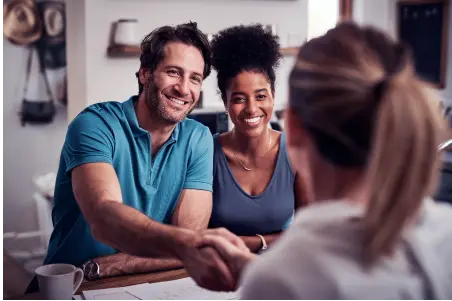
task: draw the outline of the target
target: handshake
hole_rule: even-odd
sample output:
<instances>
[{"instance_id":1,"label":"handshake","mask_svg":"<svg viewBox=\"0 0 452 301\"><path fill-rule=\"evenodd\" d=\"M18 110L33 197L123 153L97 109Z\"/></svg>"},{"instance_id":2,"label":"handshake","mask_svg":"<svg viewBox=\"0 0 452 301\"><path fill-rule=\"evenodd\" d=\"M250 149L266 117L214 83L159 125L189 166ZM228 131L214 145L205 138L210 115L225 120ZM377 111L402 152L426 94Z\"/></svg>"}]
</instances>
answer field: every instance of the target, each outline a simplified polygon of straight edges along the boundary
<instances>
[{"instance_id":1,"label":"handshake","mask_svg":"<svg viewBox=\"0 0 452 301\"><path fill-rule=\"evenodd\" d=\"M224 228L219 228L215 229L209 229L198 232L195 236L195 240L193 245L186 248L180 257L187 271L199 286L210 290L221 291L233 291L237 289L238 284L238 280L244 268L255 256L248 248L245 244L242 239Z\"/></svg>"}]
</instances>

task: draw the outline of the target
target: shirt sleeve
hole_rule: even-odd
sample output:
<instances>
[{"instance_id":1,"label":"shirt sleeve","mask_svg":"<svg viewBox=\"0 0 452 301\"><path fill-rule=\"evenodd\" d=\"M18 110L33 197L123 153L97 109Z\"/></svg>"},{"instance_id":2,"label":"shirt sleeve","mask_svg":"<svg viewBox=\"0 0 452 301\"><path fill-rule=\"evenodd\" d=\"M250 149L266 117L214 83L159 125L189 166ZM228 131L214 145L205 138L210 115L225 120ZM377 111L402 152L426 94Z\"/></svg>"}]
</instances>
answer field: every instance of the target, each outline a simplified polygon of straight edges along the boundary
<instances>
[{"instance_id":1,"label":"shirt sleeve","mask_svg":"<svg viewBox=\"0 0 452 301\"><path fill-rule=\"evenodd\" d=\"M246 273L241 285L240 298L244 300L287 300L298 299L293 293L290 287L290 284L286 282L280 276L278 269L274 270L269 270L261 265L251 267L252 272Z\"/></svg>"},{"instance_id":2,"label":"shirt sleeve","mask_svg":"<svg viewBox=\"0 0 452 301\"><path fill-rule=\"evenodd\" d=\"M204 130L200 138L193 147L193 151L191 155L189 160L186 178L184 184L184 189L189 189L206 190L212 192L213 178L213 154L214 150L213 143L213 138L208 128L204 128Z\"/></svg>"},{"instance_id":3,"label":"shirt sleeve","mask_svg":"<svg viewBox=\"0 0 452 301\"><path fill-rule=\"evenodd\" d=\"M66 164L66 174L70 175L70 172L76 167L83 164L101 162L112 164L112 160L114 151L114 137L113 132L100 113L92 111L85 111L78 115L71 123L68 128L62 154Z\"/></svg>"}]
</instances>

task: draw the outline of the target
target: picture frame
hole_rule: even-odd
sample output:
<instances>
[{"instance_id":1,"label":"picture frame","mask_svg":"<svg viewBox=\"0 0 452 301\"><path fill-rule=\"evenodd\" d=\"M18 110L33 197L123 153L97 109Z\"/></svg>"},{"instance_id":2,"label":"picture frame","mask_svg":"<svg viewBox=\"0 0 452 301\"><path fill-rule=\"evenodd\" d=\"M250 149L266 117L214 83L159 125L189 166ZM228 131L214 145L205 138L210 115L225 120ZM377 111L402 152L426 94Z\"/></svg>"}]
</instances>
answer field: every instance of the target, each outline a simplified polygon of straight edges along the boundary
<instances>
[{"instance_id":1,"label":"picture frame","mask_svg":"<svg viewBox=\"0 0 452 301\"><path fill-rule=\"evenodd\" d=\"M445 88L447 61L448 35L449 15L449 0L398 0L396 12L397 30L397 38L410 47L413 53L417 74L437 88L441 89Z\"/></svg>"},{"instance_id":2,"label":"picture frame","mask_svg":"<svg viewBox=\"0 0 452 301\"><path fill-rule=\"evenodd\" d=\"M340 0L339 3L339 8L340 18L338 18L342 21L349 20L353 20L353 11L354 1L352 0Z\"/></svg>"}]
</instances>

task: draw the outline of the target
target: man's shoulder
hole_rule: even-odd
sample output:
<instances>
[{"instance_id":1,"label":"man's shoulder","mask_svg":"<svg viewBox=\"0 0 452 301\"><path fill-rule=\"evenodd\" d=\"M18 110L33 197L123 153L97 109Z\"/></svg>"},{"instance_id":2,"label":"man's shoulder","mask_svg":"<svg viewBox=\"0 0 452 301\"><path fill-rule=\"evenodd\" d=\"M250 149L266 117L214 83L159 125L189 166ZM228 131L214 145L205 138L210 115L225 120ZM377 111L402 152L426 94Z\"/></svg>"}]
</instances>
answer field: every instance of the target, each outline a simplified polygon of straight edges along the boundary
<instances>
[{"instance_id":1,"label":"man's shoulder","mask_svg":"<svg viewBox=\"0 0 452 301\"><path fill-rule=\"evenodd\" d=\"M96 103L88 106L78 114L70 124L70 127L76 126L78 124L84 124L97 127L102 126L110 126L119 120L124 118L123 103L115 101L108 101L106 102Z\"/></svg>"},{"instance_id":2,"label":"man's shoulder","mask_svg":"<svg viewBox=\"0 0 452 301\"><path fill-rule=\"evenodd\" d=\"M123 103L124 105L124 103L116 101L104 101L106 102L101 102L93 104L84 109L80 114L86 113L89 112L104 116L105 118L113 117L117 118L123 116L124 112Z\"/></svg>"},{"instance_id":3,"label":"man's shoulder","mask_svg":"<svg viewBox=\"0 0 452 301\"><path fill-rule=\"evenodd\" d=\"M208 127L204 125L197 121L187 118L179 122L179 127L180 133L179 137L186 138L192 143L199 143L200 140L205 141L209 141L209 144L212 140L212 135Z\"/></svg>"},{"instance_id":4,"label":"man's shoulder","mask_svg":"<svg viewBox=\"0 0 452 301\"><path fill-rule=\"evenodd\" d=\"M209 128L201 123L195 120L188 118L186 118L180 122L181 127L182 127L188 130L197 131L209 131Z\"/></svg>"}]
</instances>

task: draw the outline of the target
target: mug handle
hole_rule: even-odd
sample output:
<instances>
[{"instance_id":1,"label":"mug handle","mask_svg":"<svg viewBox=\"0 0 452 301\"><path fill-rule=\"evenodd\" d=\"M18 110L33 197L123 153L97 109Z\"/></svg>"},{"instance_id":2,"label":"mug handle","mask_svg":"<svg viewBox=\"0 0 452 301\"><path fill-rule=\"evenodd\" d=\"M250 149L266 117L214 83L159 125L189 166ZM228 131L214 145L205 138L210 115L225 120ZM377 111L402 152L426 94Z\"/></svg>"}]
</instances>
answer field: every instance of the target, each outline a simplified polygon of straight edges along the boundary
<instances>
[{"instance_id":1,"label":"mug handle","mask_svg":"<svg viewBox=\"0 0 452 301\"><path fill-rule=\"evenodd\" d=\"M84 278L84 274L82 270L80 268L76 268L75 272L76 278L75 284L74 284L73 289L73 293L74 295L80 286Z\"/></svg>"}]
</instances>

